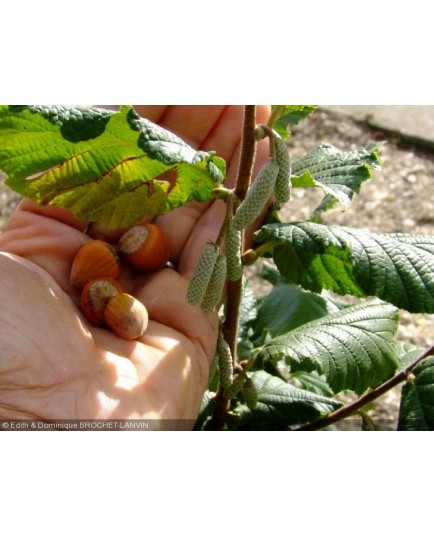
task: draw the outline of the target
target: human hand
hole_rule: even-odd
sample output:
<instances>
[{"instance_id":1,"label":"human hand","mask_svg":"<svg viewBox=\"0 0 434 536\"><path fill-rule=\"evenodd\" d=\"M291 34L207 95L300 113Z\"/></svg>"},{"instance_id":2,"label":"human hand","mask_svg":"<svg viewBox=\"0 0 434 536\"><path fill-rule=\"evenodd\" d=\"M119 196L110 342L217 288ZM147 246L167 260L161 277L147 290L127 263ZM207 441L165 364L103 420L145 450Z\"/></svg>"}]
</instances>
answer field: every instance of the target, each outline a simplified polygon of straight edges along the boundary
<instances>
[{"instance_id":1,"label":"human hand","mask_svg":"<svg viewBox=\"0 0 434 536\"><path fill-rule=\"evenodd\" d=\"M84 230L90 237L114 240L117 233L107 233L96 225L76 221L68 211L52 207L40 207L28 200L22 200L0 236L0 367L0 418L73 419L182 419L190 428L198 414L202 395L206 388L210 363L214 355L218 326L217 314L204 314L199 307L190 306L185 300L189 280L205 243L216 238L224 216L224 202L216 201L206 204L193 203L154 220L168 237L174 269L167 268L151 274L139 275L125 272L125 290L146 304L150 319L146 333L139 340L127 341L106 330L89 325L78 307L78 292L69 283L70 266L76 251L87 239ZM139 114L175 132L193 146L205 150L214 150L228 162L228 184L233 183L238 164L242 116L242 106L136 106ZM254 172L260 168L267 155L266 142L259 142ZM266 122L269 114L267 106L258 106L257 123Z\"/></svg>"}]
</instances>

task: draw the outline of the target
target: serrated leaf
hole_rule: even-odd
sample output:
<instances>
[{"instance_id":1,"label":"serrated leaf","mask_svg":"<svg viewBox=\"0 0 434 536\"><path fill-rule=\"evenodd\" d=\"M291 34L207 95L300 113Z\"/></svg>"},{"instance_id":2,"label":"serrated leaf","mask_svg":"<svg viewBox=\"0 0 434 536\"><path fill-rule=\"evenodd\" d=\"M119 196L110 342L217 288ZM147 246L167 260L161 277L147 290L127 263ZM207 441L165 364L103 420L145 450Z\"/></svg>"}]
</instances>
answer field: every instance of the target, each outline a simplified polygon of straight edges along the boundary
<instances>
[{"instance_id":1,"label":"serrated leaf","mask_svg":"<svg viewBox=\"0 0 434 536\"><path fill-rule=\"evenodd\" d=\"M421 362L412 370L415 377L414 381L407 382L402 388L402 392L398 423L398 430L405 431L430 431L434 430L434 357L429 357Z\"/></svg>"},{"instance_id":2,"label":"serrated leaf","mask_svg":"<svg viewBox=\"0 0 434 536\"><path fill-rule=\"evenodd\" d=\"M288 129L292 126L297 124L308 116L316 109L317 105L273 105L272 108L271 122L270 126L276 130L283 139L286 139L289 135Z\"/></svg>"},{"instance_id":3,"label":"serrated leaf","mask_svg":"<svg viewBox=\"0 0 434 536\"><path fill-rule=\"evenodd\" d=\"M291 181L293 187L320 187L324 192L326 197L314 211L314 217L317 218L324 211L332 207L337 200L344 209L348 208L355 194L359 192L362 183L370 178L372 168L380 168L380 161L377 153L378 145L373 145L356 151L344 152L339 150L331 145L322 143L307 154L295 161L292 166L292 174Z\"/></svg>"},{"instance_id":4,"label":"serrated leaf","mask_svg":"<svg viewBox=\"0 0 434 536\"><path fill-rule=\"evenodd\" d=\"M263 371L258 371L248 374L257 391L257 402L254 409L250 409L244 404L237 405L233 411L238 418L237 427L245 425L252 421L253 423L276 422L286 426L310 422L340 407L341 403L332 399L295 387L282 380Z\"/></svg>"},{"instance_id":5,"label":"serrated leaf","mask_svg":"<svg viewBox=\"0 0 434 536\"><path fill-rule=\"evenodd\" d=\"M258 308L257 318L255 324L255 333L259 334L267 330L272 337L281 335L305 323L316 319L326 315L330 312L338 310L319 295L303 290L299 286L282 282L275 286L273 290L266 296L261 301Z\"/></svg>"},{"instance_id":6,"label":"serrated leaf","mask_svg":"<svg viewBox=\"0 0 434 536\"><path fill-rule=\"evenodd\" d=\"M410 312L434 313L434 237L426 235L414 235L397 233L387 234L374 234L368 230L324 225L311 222L303 222L294 224L274 224L266 225L254 236L257 241L274 241L282 245L275 247L273 255L277 266L284 277L312 291L319 292L324 288L339 294L350 294L361 297L376 296Z\"/></svg>"},{"instance_id":7,"label":"serrated leaf","mask_svg":"<svg viewBox=\"0 0 434 536\"><path fill-rule=\"evenodd\" d=\"M197 151L173 134L138 116L131 107L123 106L119 112L82 107L52 106L0 106L0 168L9 176L5 183L15 191L41 204L50 204L67 208L80 220L97 221L106 228L119 228L131 225L147 216L160 215L193 201L207 201L212 199L212 190L224 179L225 163L212 152Z\"/></svg>"},{"instance_id":8,"label":"serrated leaf","mask_svg":"<svg viewBox=\"0 0 434 536\"><path fill-rule=\"evenodd\" d=\"M258 358L269 359L285 358L291 370L315 371L325 375L328 383L335 393L345 390L352 390L359 394L364 392L368 387L374 387L391 376L397 368L399 362L396 352L396 343L394 337L398 324L398 311L393 306L383 303L377 300L353 306L305 324L287 334L275 338L263 346Z\"/></svg>"},{"instance_id":9,"label":"serrated leaf","mask_svg":"<svg viewBox=\"0 0 434 536\"><path fill-rule=\"evenodd\" d=\"M310 372L300 371L296 371L291 373L290 380L296 387L313 392L317 394L329 397L334 395L333 391L330 388L326 380L325 376L319 374L315 371Z\"/></svg>"}]
</instances>

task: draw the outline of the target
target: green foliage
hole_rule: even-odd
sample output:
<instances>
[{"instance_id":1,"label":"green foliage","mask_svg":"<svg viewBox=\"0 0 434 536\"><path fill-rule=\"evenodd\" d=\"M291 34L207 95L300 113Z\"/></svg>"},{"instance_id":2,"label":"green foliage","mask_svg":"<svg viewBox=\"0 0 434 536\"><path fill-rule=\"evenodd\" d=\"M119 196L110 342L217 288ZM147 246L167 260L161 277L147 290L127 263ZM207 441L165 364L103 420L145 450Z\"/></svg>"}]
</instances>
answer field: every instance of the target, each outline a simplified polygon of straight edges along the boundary
<instances>
[{"instance_id":1,"label":"green foliage","mask_svg":"<svg viewBox=\"0 0 434 536\"><path fill-rule=\"evenodd\" d=\"M284 358L291 370L315 371L325 375L327 382L335 393L345 390L352 390L360 394L370 387L374 387L391 376L397 368L399 363L394 335L398 325L398 312L393 306L374 300L368 303L359 304L331 314L303 325L266 343L258 355L259 359L279 359Z\"/></svg>"},{"instance_id":2,"label":"green foliage","mask_svg":"<svg viewBox=\"0 0 434 536\"><path fill-rule=\"evenodd\" d=\"M283 429L289 426L301 424L318 418L340 407L341 403L331 399L293 386L282 380L263 371L255 371L249 376L256 389L257 395L257 402L254 408L249 408L247 404L241 403L234 408L234 416L228 425L233 428L273 428L277 427Z\"/></svg>"},{"instance_id":3,"label":"green foliage","mask_svg":"<svg viewBox=\"0 0 434 536\"><path fill-rule=\"evenodd\" d=\"M367 230L325 225L309 222L295 224L272 224L263 226L256 236L258 242L273 241L277 246L274 251L274 260L283 276L307 289L318 292L325 288L339 294L350 294L361 297L368 296L376 296L410 312L434 313L434 237L405 234L374 234Z\"/></svg>"},{"instance_id":4,"label":"green foliage","mask_svg":"<svg viewBox=\"0 0 434 536\"><path fill-rule=\"evenodd\" d=\"M430 430L434 430L434 358L431 357L424 360L414 368L413 373L414 377L411 377L402 388L402 395L399 415L398 430L417 431Z\"/></svg>"},{"instance_id":5,"label":"green foliage","mask_svg":"<svg viewBox=\"0 0 434 536\"><path fill-rule=\"evenodd\" d=\"M294 125L298 124L299 122L307 117L316 109L316 105L274 105L272 108L272 113L269 124L272 127L278 132L282 139L286 139L289 135L289 128Z\"/></svg>"},{"instance_id":6,"label":"green foliage","mask_svg":"<svg viewBox=\"0 0 434 536\"><path fill-rule=\"evenodd\" d=\"M207 389L202 398L199 416L194 425L194 430L197 431L204 430L211 419L216 405L215 400L215 393Z\"/></svg>"},{"instance_id":7,"label":"green foliage","mask_svg":"<svg viewBox=\"0 0 434 536\"><path fill-rule=\"evenodd\" d=\"M297 387L328 397L332 397L334 394L330 388L326 380L324 375L320 375L315 371L310 372L300 371L296 371L291 373L290 378L290 382Z\"/></svg>"},{"instance_id":8,"label":"green foliage","mask_svg":"<svg viewBox=\"0 0 434 536\"><path fill-rule=\"evenodd\" d=\"M288 332L296 328L305 323L326 315L330 312L337 310L337 307L319 295L304 290L298 286L288 283L280 282L259 302L257 317L255 324L255 332L258 336L265 332L269 333L272 338Z\"/></svg>"},{"instance_id":9,"label":"green foliage","mask_svg":"<svg viewBox=\"0 0 434 536\"><path fill-rule=\"evenodd\" d=\"M212 191L225 177L225 163L211 152L196 151L175 135L138 116L131 107L124 106L117 112L81 107L51 106L0 106L0 169L9 176L5 183L18 193L39 203L69 208L78 219L98 222L106 228L122 228L133 224L147 216L160 215L195 200L204 202L212 199Z\"/></svg>"},{"instance_id":10,"label":"green foliage","mask_svg":"<svg viewBox=\"0 0 434 536\"><path fill-rule=\"evenodd\" d=\"M291 180L293 187L320 187L326 195L324 199L314 212L315 218L319 218L322 212L332 207L336 201L340 203L344 209L348 208L355 194L359 192L362 183L370 178L372 169L379 169L380 161L377 153L378 145L374 144L357 151L343 152L328 144L323 143L293 163Z\"/></svg>"}]
</instances>

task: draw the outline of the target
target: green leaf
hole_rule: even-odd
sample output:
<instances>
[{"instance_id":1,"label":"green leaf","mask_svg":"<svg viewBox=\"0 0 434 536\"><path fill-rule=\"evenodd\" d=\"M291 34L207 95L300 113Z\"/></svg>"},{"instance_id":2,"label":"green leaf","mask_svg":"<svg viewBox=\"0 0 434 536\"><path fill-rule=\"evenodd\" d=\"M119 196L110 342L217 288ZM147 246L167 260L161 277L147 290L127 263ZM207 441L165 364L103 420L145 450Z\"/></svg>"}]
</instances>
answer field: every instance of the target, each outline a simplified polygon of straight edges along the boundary
<instances>
[{"instance_id":1,"label":"green leaf","mask_svg":"<svg viewBox=\"0 0 434 536\"><path fill-rule=\"evenodd\" d=\"M426 349L417 346L409 342L397 341L398 354L399 360L399 364L398 371L402 370L424 353Z\"/></svg>"},{"instance_id":2,"label":"green leaf","mask_svg":"<svg viewBox=\"0 0 434 536\"><path fill-rule=\"evenodd\" d=\"M259 334L267 330L272 337L283 334L305 323L316 319L326 315L337 308L329 309L329 303L319 295L303 290L299 286L282 282L275 286L273 290L260 302L258 309L257 319L255 323L255 332Z\"/></svg>"},{"instance_id":3,"label":"green leaf","mask_svg":"<svg viewBox=\"0 0 434 536\"><path fill-rule=\"evenodd\" d=\"M251 359L251 353L254 347L249 338L249 334L252 329L251 327L257 316L257 299L249 285L249 281L247 278L243 278L243 291L239 314L238 348L238 355L239 359Z\"/></svg>"},{"instance_id":4,"label":"green leaf","mask_svg":"<svg viewBox=\"0 0 434 536\"><path fill-rule=\"evenodd\" d=\"M263 347L258 357L265 359L285 359L291 370L315 371L325 375L328 383L335 393L345 390L352 390L359 394L364 392L367 388L376 386L393 375L399 363L396 353L396 343L394 337L398 323L398 311L392 306L377 300L347 308L303 325L287 334L274 338Z\"/></svg>"},{"instance_id":5,"label":"green leaf","mask_svg":"<svg viewBox=\"0 0 434 536\"><path fill-rule=\"evenodd\" d=\"M290 376L290 380L296 387L313 392L320 395L329 397L333 396L333 392L330 388L326 380L325 376L319 374L315 371L310 372L300 371L293 371Z\"/></svg>"},{"instance_id":6,"label":"green leaf","mask_svg":"<svg viewBox=\"0 0 434 536\"><path fill-rule=\"evenodd\" d=\"M293 163L291 180L293 187L321 187L325 194L325 198L315 210L313 217L317 218L322 212L331 208L337 200L344 209L348 208L355 194L359 192L362 183L371 177L371 168L380 168L380 161L377 153L378 145L372 145L358 151L343 152L328 144L323 143Z\"/></svg>"},{"instance_id":7,"label":"green leaf","mask_svg":"<svg viewBox=\"0 0 434 536\"><path fill-rule=\"evenodd\" d=\"M257 300L254 294L249 285L249 281L247 278L243 278L243 287L242 300L240 305L239 318L240 323L239 332L239 336L242 337L246 336L248 329L257 317Z\"/></svg>"},{"instance_id":8,"label":"green leaf","mask_svg":"<svg viewBox=\"0 0 434 536\"><path fill-rule=\"evenodd\" d=\"M254 409L249 409L245 404L238 404L232 412L237 416L236 424L237 428L248 426L250 422L255 426L266 423L277 423L282 426L301 424L315 420L341 406L340 402L293 386L282 380L263 371L257 371L249 374L258 394L258 401Z\"/></svg>"},{"instance_id":9,"label":"green leaf","mask_svg":"<svg viewBox=\"0 0 434 536\"><path fill-rule=\"evenodd\" d=\"M429 357L421 362L414 368L413 373L415 377L414 381L409 381L403 386L401 400L398 423L398 430L405 431L427 431L434 430L434 357Z\"/></svg>"},{"instance_id":10,"label":"green leaf","mask_svg":"<svg viewBox=\"0 0 434 536\"><path fill-rule=\"evenodd\" d=\"M374 234L367 230L323 225L311 222L292 224L272 224L263 226L255 237L258 242L271 241L281 244L274 249L274 260L282 275L289 280L315 292L319 292L324 288L339 294L350 294L361 297L376 296L410 312L434 313L434 236L402 234Z\"/></svg>"},{"instance_id":11,"label":"green leaf","mask_svg":"<svg viewBox=\"0 0 434 536\"><path fill-rule=\"evenodd\" d=\"M202 398L201 405L198 418L195 423L193 430L198 431L204 430L211 419L216 405L215 398L216 393L209 390L207 390L204 394Z\"/></svg>"},{"instance_id":12,"label":"green leaf","mask_svg":"<svg viewBox=\"0 0 434 536\"><path fill-rule=\"evenodd\" d=\"M261 278L270 283L274 286L284 281L280 273L275 267L275 266L268 263L264 263L260 275Z\"/></svg>"},{"instance_id":13,"label":"green leaf","mask_svg":"<svg viewBox=\"0 0 434 536\"><path fill-rule=\"evenodd\" d=\"M288 128L297 124L309 115L316 109L317 105L272 105L272 113L270 119L269 126L275 129L284 140L289 136Z\"/></svg>"},{"instance_id":14,"label":"green leaf","mask_svg":"<svg viewBox=\"0 0 434 536\"><path fill-rule=\"evenodd\" d=\"M50 204L67 208L80 220L97 221L106 228L122 228L138 222L146 216L160 215L186 204L193 200L202 202L212 199L212 190L224 179L225 169L224 161L211 152L196 151L175 135L148 121L139 117L131 107L125 105L117 112L81 107L53 106L0 106L0 168L9 176L5 183L15 191L43 205Z\"/></svg>"}]
</instances>

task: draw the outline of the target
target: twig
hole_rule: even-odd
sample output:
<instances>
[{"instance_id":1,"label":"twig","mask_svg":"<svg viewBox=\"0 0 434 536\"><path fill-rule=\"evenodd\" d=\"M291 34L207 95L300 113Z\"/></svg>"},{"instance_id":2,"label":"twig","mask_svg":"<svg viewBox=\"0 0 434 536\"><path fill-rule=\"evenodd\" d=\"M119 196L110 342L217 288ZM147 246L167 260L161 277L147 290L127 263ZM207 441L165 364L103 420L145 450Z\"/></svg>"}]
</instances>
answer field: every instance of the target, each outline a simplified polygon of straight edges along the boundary
<instances>
[{"instance_id":1,"label":"twig","mask_svg":"<svg viewBox=\"0 0 434 536\"><path fill-rule=\"evenodd\" d=\"M244 115L242 137L242 144L238 171L235 188L235 194L241 202L244 199L250 184L251 180L256 148L256 143L254 135L254 131L256 126L256 106L247 104L244 108ZM239 314L242 295L242 279L235 281L228 281L227 290L226 315L223 327L223 335L229 346L233 357L235 368L237 361L237 349L239 322ZM210 429L219 430L223 428L227 412L230 406L230 401L223 396L223 389L220 387L216 395L216 403L214 412L210 424Z\"/></svg>"},{"instance_id":2,"label":"twig","mask_svg":"<svg viewBox=\"0 0 434 536\"><path fill-rule=\"evenodd\" d=\"M409 375L419 362L426 358L426 357L434 355L434 345L433 345L397 374L375 389L371 391L354 402L348 405L343 407L321 419L307 425L300 427L295 431L313 431L322 429L343 419L353 414L362 408L362 407L378 398L394 387L405 381Z\"/></svg>"}]
</instances>

